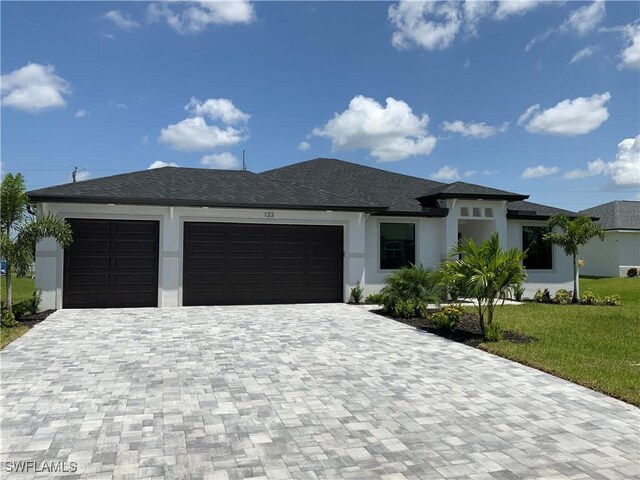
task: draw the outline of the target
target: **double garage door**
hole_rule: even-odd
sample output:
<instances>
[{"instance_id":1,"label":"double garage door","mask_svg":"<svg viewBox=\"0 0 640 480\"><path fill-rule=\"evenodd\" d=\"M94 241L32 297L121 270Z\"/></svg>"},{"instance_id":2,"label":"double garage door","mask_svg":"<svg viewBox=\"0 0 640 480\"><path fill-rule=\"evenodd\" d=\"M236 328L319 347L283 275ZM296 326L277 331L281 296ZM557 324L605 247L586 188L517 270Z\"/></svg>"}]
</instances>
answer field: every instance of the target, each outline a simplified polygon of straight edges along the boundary
<instances>
[{"instance_id":1,"label":"double garage door","mask_svg":"<svg viewBox=\"0 0 640 480\"><path fill-rule=\"evenodd\" d=\"M337 302L343 302L343 228L335 226L219 223L185 222L184 227L183 250L183 306L202 305ZM158 306L158 252L159 222L149 221L69 219L74 233L74 242L65 251L63 297L63 308Z\"/></svg>"}]
</instances>

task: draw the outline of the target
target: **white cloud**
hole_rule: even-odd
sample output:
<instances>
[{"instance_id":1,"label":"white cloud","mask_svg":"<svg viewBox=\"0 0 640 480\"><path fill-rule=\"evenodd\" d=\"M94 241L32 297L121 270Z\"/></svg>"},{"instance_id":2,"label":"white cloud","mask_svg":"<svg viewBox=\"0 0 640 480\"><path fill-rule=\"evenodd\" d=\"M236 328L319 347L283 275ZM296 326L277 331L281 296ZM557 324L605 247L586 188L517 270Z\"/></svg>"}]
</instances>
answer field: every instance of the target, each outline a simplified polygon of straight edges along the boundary
<instances>
[{"instance_id":1,"label":"white cloud","mask_svg":"<svg viewBox=\"0 0 640 480\"><path fill-rule=\"evenodd\" d=\"M497 170L483 170L482 174L489 176L494 175L500 172Z\"/></svg>"},{"instance_id":2,"label":"white cloud","mask_svg":"<svg viewBox=\"0 0 640 480\"><path fill-rule=\"evenodd\" d=\"M147 143L148 145L149 140L149 136L150 135L146 134L142 137L141 142L146 145Z\"/></svg>"},{"instance_id":3,"label":"white cloud","mask_svg":"<svg viewBox=\"0 0 640 480\"><path fill-rule=\"evenodd\" d=\"M331 138L333 150L352 150L360 148L368 149L371 155L375 157L380 161L397 161L413 156L430 154L436 144L436 138L428 133L427 129L429 120L428 115L424 114L420 116L414 114L410 106L402 100L397 100L391 97L386 99L386 106L383 106L374 99L359 95L355 97L350 101L348 109L341 113L337 113L323 126L313 130L313 135Z\"/></svg>"},{"instance_id":4,"label":"white cloud","mask_svg":"<svg viewBox=\"0 0 640 480\"><path fill-rule=\"evenodd\" d=\"M618 144L618 151L615 158L612 162L605 162L600 159L588 163L587 170L576 169L566 173L564 177L568 179L580 179L599 175L610 176L614 185L622 187L630 186L640 188L640 134L634 138L629 138L624 140Z\"/></svg>"},{"instance_id":5,"label":"white cloud","mask_svg":"<svg viewBox=\"0 0 640 480\"><path fill-rule=\"evenodd\" d=\"M51 65L43 65L35 63L30 63L23 67L0 77L0 89L2 97L1 105L32 113L36 113L46 109L60 108L66 106L66 101L63 96L71 94L71 85L66 80L55 74L55 68Z\"/></svg>"},{"instance_id":6,"label":"white cloud","mask_svg":"<svg viewBox=\"0 0 640 480\"><path fill-rule=\"evenodd\" d=\"M466 170L463 174L464 177L468 178L476 174L478 172L475 170Z\"/></svg>"},{"instance_id":7,"label":"white cloud","mask_svg":"<svg viewBox=\"0 0 640 480\"><path fill-rule=\"evenodd\" d=\"M150 164L148 168L146 169L153 169L167 167L178 167L177 163L171 162L166 162L158 160Z\"/></svg>"},{"instance_id":8,"label":"white cloud","mask_svg":"<svg viewBox=\"0 0 640 480\"><path fill-rule=\"evenodd\" d=\"M213 120L220 120L225 124L230 125L240 123L245 123L249 120L251 116L243 112L235 106L231 100L223 98L213 99L208 99L201 103L198 99L192 97L189 103L185 106L185 110L195 116L205 117L206 116Z\"/></svg>"},{"instance_id":9,"label":"white cloud","mask_svg":"<svg viewBox=\"0 0 640 480\"><path fill-rule=\"evenodd\" d=\"M122 29L127 30L139 27L139 23L134 20L129 16L124 14L118 10L111 10L103 15L103 19L104 18L112 22L118 27Z\"/></svg>"},{"instance_id":10,"label":"white cloud","mask_svg":"<svg viewBox=\"0 0 640 480\"><path fill-rule=\"evenodd\" d=\"M488 16L494 8L494 4L491 2L483 0L468 0L463 3L462 7L464 19L464 27L466 32L472 36L477 35L477 28L479 23L483 18Z\"/></svg>"},{"instance_id":11,"label":"white cloud","mask_svg":"<svg viewBox=\"0 0 640 480\"><path fill-rule=\"evenodd\" d=\"M536 178L546 176L553 175L559 172L559 168L554 166L548 167L543 165L539 165L534 167L529 167L524 170L522 174L522 178Z\"/></svg>"},{"instance_id":12,"label":"white cloud","mask_svg":"<svg viewBox=\"0 0 640 480\"><path fill-rule=\"evenodd\" d=\"M587 170L575 169L567 172L563 177L566 179L580 179L605 174L608 170L607 164L600 159L596 160L588 163Z\"/></svg>"},{"instance_id":13,"label":"white cloud","mask_svg":"<svg viewBox=\"0 0 640 480\"><path fill-rule=\"evenodd\" d=\"M499 0L497 6L494 16L497 20L502 20L510 16L520 16L536 8L542 4L545 3L544 0Z\"/></svg>"},{"instance_id":14,"label":"white cloud","mask_svg":"<svg viewBox=\"0 0 640 480\"><path fill-rule=\"evenodd\" d=\"M188 151L199 151L213 149L220 146L229 146L237 144L246 138L244 131L231 127L222 128L214 125L208 125L203 117L191 117L162 129L159 138L160 142L168 144L173 148L177 150Z\"/></svg>"},{"instance_id":15,"label":"white cloud","mask_svg":"<svg viewBox=\"0 0 640 480\"><path fill-rule=\"evenodd\" d=\"M565 34L573 31L582 36L594 30L602 21L606 14L604 0L596 0L590 4L572 11L567 19L559 26L549 28L543 33L533 38L525 47L525 51L529 51L535 44L546 40L551 36L555 34Z\"/></svg>"},{"instance_id":16,"label":"white cloud","mask_svg":"<svg viewBox=\"0 0 640 480\"><path fill-rule=\"evenodd\" d=\"M447 165L445 165L437 171L431 174L431 178L438 180L457 180L461 177L458 172L458 168Z\"/></svg>"},{"instance_id":17,"label":"white cloud","mask_svg":"<svg viewBox=\"0 0 640 480\"><path fill-rule=\"evenodd\" d=\"M129 107L127 104L123 103L117 103L113 101L109 101L107 105L111 108L122 109L128 109Z\"/></svg>"},{"instance_id":18,"label":"white cloud","mask_svg":"<svg viewBox=\"0 0 640 480\"><path fill-rule=\"evenodd\" d=\"M198 151L211 150L217 147L227 147L238 143L249 137L245 124L251 116L236 108L232 101L227 99L208 99L202 102L192 98L185 108L192 116L162 129L158 140L169 145L176 150L189 151ZM204 117L206 116L213 121L217 120L223 125L208 124ZM242 123L242 125L233 127L228 124Z\"/></svg>"},{"instance_id":19,"label":"white cloud","mask_svg":"<svg viewBox=\"0 0 640 480\"><path fill-rule=\"evenodd\" d=\"M176 2L172 4L165 2L151 3L147 8L147 16L150 21L155 22L164 20L171 27L180 34L194 34L202 32L210 25L222 25L245 24L253 22L256 16L253 4L246 0L233 0L229 1L216 1Z\"/></svg>"},{"instance_id":20,"label":"white cloud","mask_svg":"<svg viewBox=\"0 0 640 480\"><path fill-rule=\"evenodd\" d=\"M578 34L583 35L595 29L602 21L606 15L605 8L605 4L604 0L596 0L589 5L583 6L573 11L563 25L576 31Z\"/></svg>"},{"instance_id":21,"label":"white cloud","mask_svg":"<svg viewBox=\"0 0 640 480\"><path fill-rule=\"evenodd\" d=\"M310 147L310 143L306 141L301 141L303 142L300 142L297 148L299 149L297 150L305 151L309 149Z\"/></svg>"},{"instance_id":22,"label":"white cloud","mask_svg":"<svg viewBox=\"0 0 640 480\"><path fill-rule=\"evenodd\" d=\"M636 23L625 26L623 30L624 35L627 42L625 47L620 54L621 61L618 68L640 68L640 22L636 22Z\"/></svg>"},{"instance_id":23,"label":"white cloud","mask_svg":"<svg viewBox=\"0 0 640 480\"><path fill-rule=\"evenodd\" d=\"M526 130L531 133L565 136L573 136L586 134L596 129L609 118L609 113L605 104L611 99L609 91L602 94L596 94L590 97L578 97L572 100L567 99L560 102L553 107L542 111L539 104L529 107L518 120L517 125L525 125Z\"/></svg>"},{"instance_id":24,"label":"white cloud","mask_svg":"<svg viewBox=\"0 0 640 480\"><path fill-rule=\"evenodd\" d=\"M201 163L209 168L216 169L225 169L223 170L238 169L240 166L240 162L234 155L229 152L224 152L219 154L213 154L202 157Z\"/></svg>"},{"instance_id":25,"label":"white cloud","mask_svg":"<svg viewBox=\"0 0 640 480\"><path fill-rule=\"evenodd\" d=\"M83 109L81 109L77 111L76 112L74 115L75 118L82 118L88 115L88 111Z\"/></svg>"},{"instance_id":26,"label":"white cloud","mask_svg":"<svg viewBox=\"0 0 640 480\"><path fill-rule=\"evenodd\" d=\"M467 57L463 65L464 68L469 68L471 65L470 59L468 58Z\"/></svg>"},{"instance_id":27,"label":"white cloud","mask_svg":"<svg viewBox=\"0 0 640 480\"><path fill-rule=\"evenodd\" d=\"M595 47L588 46L578 51L572 58L569 63L572 64L580 61L591 56L595 53Z\"/></svg>"},{"instance_id":28,"label":"white cloud","mask_svg":"<svg viewBox=\"0 0 640 480\"><path fill-rule=\"evenodd\" d=\"M388 17L396 29L392 36L392 44L399 49L406 49L414 45L430 50L444 49L453 42L460 29L462 22L462 15L458 5L453 2L441 3L430 1L402 1L390 6L388 10Z\"/></svg>"},{"instance_id":29,"label":"white cloud","mask_svg":"<svg viewBox=\"0 0 640 480\"><path fill-rule=\"evenodd\" d=\"M457 120L458 121L448 122L446 121L441 124L441 129L448 132L458 133L465 137L479 138L483 139L506 131L508 127L508 122L503 123L501 126L490 126L483 122L471 123L467 123Z\"/></svg>"}]
</instances>

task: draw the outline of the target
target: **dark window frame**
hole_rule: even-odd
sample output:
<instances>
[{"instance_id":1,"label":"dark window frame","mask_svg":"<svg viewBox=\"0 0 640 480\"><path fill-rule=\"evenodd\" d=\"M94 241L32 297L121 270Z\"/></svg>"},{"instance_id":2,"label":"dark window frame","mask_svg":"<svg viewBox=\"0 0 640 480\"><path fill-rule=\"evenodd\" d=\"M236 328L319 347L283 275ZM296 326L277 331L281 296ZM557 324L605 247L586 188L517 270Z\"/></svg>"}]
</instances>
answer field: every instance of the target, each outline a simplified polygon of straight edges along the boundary
<instances>
[{"instance_id":1,"label":"dark window frame","mask_svg":"<svg viewBox=\"0 0 640 480\"><path fill-rule=\"evenodd\" d=\"M412 222L379 222L378 238L379 242L378 261L379 270L389 271L398 270L407 265L415 264L416 254L416 223ZM399 238L392 238L385 240L383 236L383 230L389 225L393 226L402 225L411 227L411 239L407 238L403 240ZM395 258L389 258L392 254Z\"/></svg>"},{"instance_id":2,"label":"dark window frame","mask_svg":"<svg viewBox=\"0 0 640 480\"><path fill-rule=\"evenodd\" d=\"M543 241L542 236L549 231L548 227L539 225L524 225L521 230L522 250L527 252L527 256L523 261L523 266L528 270L544 270L546 271L553 270L554 264L553 245L549 242ZM532 234L526 231L536 230L535 238L531 238ZM532 241L540 243L537 245L533 244L534 249L532 249Z\"/></svg>"}]
</instances>

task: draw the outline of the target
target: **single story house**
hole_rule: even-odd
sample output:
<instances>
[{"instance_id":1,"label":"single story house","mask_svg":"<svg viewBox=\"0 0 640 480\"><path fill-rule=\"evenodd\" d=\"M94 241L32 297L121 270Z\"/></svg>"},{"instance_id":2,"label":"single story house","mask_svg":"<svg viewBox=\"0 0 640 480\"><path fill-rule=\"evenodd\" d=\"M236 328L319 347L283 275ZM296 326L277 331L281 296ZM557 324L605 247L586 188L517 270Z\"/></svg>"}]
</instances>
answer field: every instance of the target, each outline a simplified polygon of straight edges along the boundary
<instances>
[{"instance_id":1,"label":"single story house","mask_svg":"<svg viewBox=\"0 0 640 480\"><path fill-rule=\"evenodd\" d=\"M580 250L580 258L585 261L585 265L581 268L581 272L586 275L613 277L626 276L629 269L633 267L640 269L640 201L613 201L584 210L579 213L599 218L599 223L606 231L605 240L593 239Z\"/></svg>"},{"instance_id":2,"label":"single story house","mask_svg":"<svg viewBox=\"0 0 640 480\"><path fill-rule=\"evenodd\" d=\"M359 281L367 294L380 290L387 275L410 262L436 269L460 238L471 237L480 242L496 231L503 246L530 250L525 262L528 272L527 296L539 288L572 288L572 262L557 248L540 242L548 217L558 213L576 216L572 212L525 201L529 196L462 182L448 184L333 159L319 158L263 172L235 171L169 167L110 176L35 190L28 193L40 213L51 213L69 220L74 232L74 242L64 251L50 238L38 243L36 251L36 286L42 290L42 308L126 307L149 306L169 307L201 305L324 302L347 302L352 287Z\"/></svg>"}]
</instances>

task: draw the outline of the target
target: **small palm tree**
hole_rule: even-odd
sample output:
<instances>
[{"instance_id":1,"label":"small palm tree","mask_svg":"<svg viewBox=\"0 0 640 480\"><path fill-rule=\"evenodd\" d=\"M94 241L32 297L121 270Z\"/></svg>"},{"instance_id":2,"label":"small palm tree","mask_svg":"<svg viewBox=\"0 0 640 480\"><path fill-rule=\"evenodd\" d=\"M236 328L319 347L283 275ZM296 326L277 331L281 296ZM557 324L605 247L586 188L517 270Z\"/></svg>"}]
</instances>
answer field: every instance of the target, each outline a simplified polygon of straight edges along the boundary
<instances>
[{"instance_id":1,"label":"small palm tree","mask_svg":"<svg viewBox=\"0 0 640 480\"><path fill-rule=\"evenodd\" d=\"M564 215L555 215L548 220L549 233L545 234L543 238L553 244L560 246L567 256L572 256L573 264L573 276L574 286L573 290L572 303L578 303L579 293L579 275L578 256L580 248L592 239L597 237L604 241L605 236L605 232L603 228L597 224L589 217L581 216L571 219ZM559 228L560 232L553 232L555 227Z\"/></svg>"},{"instance_id":2,"label":"small palm tree","mask_svg":"<svg viewBox=\"0 0 640 480\"><path fill-rule=\"evenodd\" d=\"M497 233L494 233L489 239L478 245L471 239L462 240L459 244L451 249L450 257L461 257L456 260L446 261L436 273L443 286L453 286L468 295L475 300L483 336L486 334L486 328L491 327L496 306L514 292L526 279L526 272L521 262L527 254L515 248L505 250L501 249Z\"/></svg>"},{"instance_id":3,"label":"small palm tree","mask_svg":"<svg viewBox=\"0 0 640 480\"><path fill-rule=\"evenodd\" d=\"M34 259L35 246L38 241L47 237L51 237L64 247L70 244L72 240L72 232L70 226L65 220L50 214L36 217L29 212L29 200L26 192L24 176L19 173L15 175L7 173L2 181L0 191L0 246L3 257L6 261L6 308L12 313L12 275L14 271L19 276L25 275Z\"/></svg>"}]
</instances>

